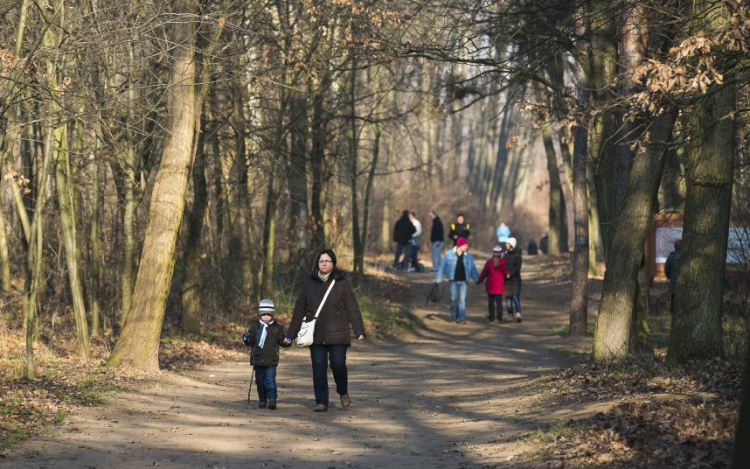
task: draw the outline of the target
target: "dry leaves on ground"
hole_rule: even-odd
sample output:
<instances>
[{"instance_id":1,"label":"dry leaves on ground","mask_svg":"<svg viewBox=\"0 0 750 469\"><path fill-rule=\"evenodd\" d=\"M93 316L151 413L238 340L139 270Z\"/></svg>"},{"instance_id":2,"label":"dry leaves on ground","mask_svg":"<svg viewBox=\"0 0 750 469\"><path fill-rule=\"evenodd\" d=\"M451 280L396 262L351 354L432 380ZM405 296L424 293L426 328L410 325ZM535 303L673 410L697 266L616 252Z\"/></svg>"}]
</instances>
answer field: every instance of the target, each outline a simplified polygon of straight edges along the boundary
<instances>
[{"instance_id":1,"label":"dry leaves on ground","mask_svg":"<svg viewBox=\"0 0 750 469\"><path fill-rule=\"evenodd\" d=\"M677 370L669 370L659 358L634 357L615 363L583 363L563 371L548 381L551 404L562 405L606 400L617 404L609 411L597 414L589 419L568 422L551 430L547 436L552 443L533 457L532 468L586 467L628 468L637 467L660 468L722 468L729 467L741 387L741 375L739 364L726 362L717 359L691 363Z\"/></svg>"}]
</instances>

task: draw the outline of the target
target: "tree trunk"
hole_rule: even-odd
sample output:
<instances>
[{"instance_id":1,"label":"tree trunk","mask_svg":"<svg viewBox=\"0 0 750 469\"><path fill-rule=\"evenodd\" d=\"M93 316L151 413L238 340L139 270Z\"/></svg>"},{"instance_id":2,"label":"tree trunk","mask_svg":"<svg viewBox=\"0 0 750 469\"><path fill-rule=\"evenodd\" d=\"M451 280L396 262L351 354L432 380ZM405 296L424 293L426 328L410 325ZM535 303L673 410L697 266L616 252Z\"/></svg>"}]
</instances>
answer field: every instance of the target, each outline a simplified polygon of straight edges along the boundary
<instances>
[{"instance_id":1,"label":"tree trunk","mask_svg":"<svg viewBox=\"0 0 750 469\"><path fill-rule=\"evenodd\" d=\"M159 366L158 356L160 336L174 268L176 242L184 208L193 155L193 143L195 127L195 38L196 26L193 18L185 16L187 20L174 24L174 61L167 96L167 112L169 116L166 131L167 136L160 165L152 192L152 198L139 271L134 289L133 306L114 350L108 361L108 366L118 366L146 370L157 370ZM197 9L194 0L179 0L176 5L177 13L195 13Z\"/></svg>"},{"instance_id":2,"label":"tree trunk","mask_svg":"<svg viewBox=\"0 0 750 469\"><path fill-rule=\"evenodd\" d=\"M691 142L688 149L687 192L679 273L675 294L675 302L666 363L676 365L694 359L723 356L722 311L729 221L732 193L735 134L735 120L731 118L736 108L736 92L733 85L717 85L714 92L693 107L690 125Z\"/></svg>"},{"instance_id":3,"label":"tree trunk","mask_svg":"<svg viewBox=\"0 0 750 469\"><path fill-rule=\"evenodd\" d=\"M91 193L91 223L89 236L90 242L90 293L89 312L91 320L91 337L99 337L103 331L100 306L99 290L101 278L100 271L102 260L102 253L100 240L102 233L102 208L99 181L104 177L99 152L99 145L101 132L98 123L94 137L95 147L91 157L92 168L91 173L92 180Z\"/></svg>"},{"instance_id":4,"label":"tree trunk","mask_svg":"<svg viewBox=\"0 0 750 469\"><path fill-rule=\"evenodd\" d=\"M182 286L181 297L181 312L182 316L181 327L182 332L186 334L199 334L201 330L201 318L203 307L201 299L203 286L202 281L202 251L201 236L207 205L208 194L205 173L205 132L197 132L197 150L192 170L193 192L193 205L188 216L188 232L185 251L185 279ZM205 119L201 118L200 128L205 129Z\"/></svg>"},{"instance_id":5,"label":"tree trunk","mask_svg":"<svg viewBox=\"0 0 750 469\"><path fill-rule=\"evenodd\" d=\"M122 183L123 193L123 233L124 237L123 256L123 265L121 281L121 300L120 319L121 327L125 324L132 306L138 254L137 217L138 197L136 193L137 187L137 169L138 165L135 144L137 132L136 116L134 107L136 103L136 86L134 74L135 64L134 49L135 39L128 46L129 61L128 66L129 71L126 133L127 137L126 160L120 163L119 169L123 179Z\"/></svg>"},{"instance_id":6,"label":"tree trunk","mask_svg":"<svg viewBox=\"0 0 750 469\"><path fill-rule=\"evenodd\" d=\"M10 259L8 245L6 226L5 211L0 208L0 290L4 296L10 294L12 287L11 282ZM0 127L0 157L0 187L2 187L2 181L6 179L3 171L5 158L9 151L7 144L5 131L6 127L3 123ZM3 115L0 115L0 121L4 121ZM14 182L8 181L12 184Z\"/></svg>"},{"instance_id":7,"label":"tree trunk","mask_svg":"<svg viewBox=\"0 0 750 469\"><path fill-rule=\"evenodd\" d=\"M588 141L588 119L581 111L588 105L589 99L588 85L585 76L578 69L578 110L581 115L580 120L574 130L574 151L572 165L573 187L574 238L572 259L572 293L569 326L570 334L574 336L586 336L588 327L588 287L589 255L589 209L587 169Z\"/></svg>"},{"instance_id":8,"label":"tree trunk","mask_svg":"<svg viewBox=\"0 0 750 469\"><path fill-rule=\"evenodd\" d=\"M82 280L80 276L74 203L73 186L71 182L71 177L67 143L68 136L67 131L67 126L63 124L55 130L52 151L56 154L55 171L60 217L65 253L65 257L76 328L78 355L85 359L89 358L90 351L88 325L83 289Z\"/></svg>"},{"instance_id":9,"label":"tree trunk","mask_svg":"<svg viewBox=\"0 0 750 469\"><path fill-rule=\"evenodd\" d=\"M549 181L548 237L548 254L553 257L557 257L562 253L568 251L568 238L567 215L565 200L563 194L556 153L553 143L552 120L548 119L543 124L543 142L547 159L547 165ZM537 99L541 102L548 104L543 86L537 82Z\"/></svg>"},{"instance_id":10,"label":"tree trunk","mask_svg":"<svg viewBox=\"0 0 750 469\"><path fill-rule=\"evenodd\" d=\"M364 246L362 240L362 235L359 218L358 185L358 137L356 123L356 71L357 63L354 50L352 53L352 67L350 73L350 112L349 145L349 166L348 164L351 202L352 234L353 242L353 265L352 270L354 274L362 274L364 270Z\"/></svg>"},{"instance_id":11,"label":"tree trunk","mask_svg":"<svg viewBox=\"0 0 750 469\"><path fill-rule=\"evenodd\" d=\"M618 247L607 254L607 265L593 348L594 359L607 360L624 356L632 352L631 330L634 326L634 312L638 306L637 299L638 288L637 275L643 254L643 246L652 221L655 208L654 202L658 189L664 164L667 146L669 142L676 117L676 110L655 119L650 128L649 135L648 150L636 156L630 175L630 180L619 216L612 232L612 245Z\"/></svg>"}]
</instances>

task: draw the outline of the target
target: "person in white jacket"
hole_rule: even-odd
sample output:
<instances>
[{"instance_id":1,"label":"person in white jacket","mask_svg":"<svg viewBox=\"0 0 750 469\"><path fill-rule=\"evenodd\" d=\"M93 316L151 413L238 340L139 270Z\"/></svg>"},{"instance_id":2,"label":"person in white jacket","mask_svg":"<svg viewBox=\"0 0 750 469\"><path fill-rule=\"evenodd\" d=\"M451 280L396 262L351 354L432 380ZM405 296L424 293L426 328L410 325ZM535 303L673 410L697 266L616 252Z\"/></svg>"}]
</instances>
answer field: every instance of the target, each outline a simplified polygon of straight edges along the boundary
<instances>
[{"instance_id":1,"label":"person in white jacket","mask_svg":"<svg viewBox=\"0 0 750 469\"><path fill-rule=\"evenodd\" d=\"M412 235L411 258L411 265L408 270L410 272L417 270L419 264L418 259L419 242L418 239L422 232L422 226L420 221L416 217L414 212L409 212L409 218L416 230Z\"/></svg>"}]
</instances>

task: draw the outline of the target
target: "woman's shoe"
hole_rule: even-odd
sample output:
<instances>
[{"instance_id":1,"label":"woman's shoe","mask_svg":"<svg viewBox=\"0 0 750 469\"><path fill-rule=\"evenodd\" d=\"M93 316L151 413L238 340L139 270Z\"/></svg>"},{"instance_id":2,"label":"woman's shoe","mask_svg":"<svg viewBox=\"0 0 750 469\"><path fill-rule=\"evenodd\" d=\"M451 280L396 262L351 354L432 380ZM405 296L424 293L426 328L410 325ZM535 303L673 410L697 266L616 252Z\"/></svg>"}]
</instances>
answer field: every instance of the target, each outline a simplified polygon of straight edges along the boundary
<instances>
[{"instance_id":1,"label":"woman's shoe","mask_svg":"<svg viewBox=\"0 0 750 469\"><path fill-rule=\"evenodd\" d=\"M346 407L350 406L351 402L351 398L350 397L347 392L347 394L341 395L340 398L342 407Z\"/></svg>"},{"instance_id":2,"label":"woman's shoe","mask_svg":"<svg viewBox=\"0 0 750 469\"><path fill-rule=\"evenodd\" d=\"M520 312L516 312L515 315L515 321L517 322L521 322L522 320L521 314Z\"/></svg>"},{"instance_id":3,"label":"woman's shoe","mask_svg":"<svg viewBox=\"0 0 750 469\"><path fill-rule=\"evenodd\" d=\"M275 410L277 406L276 404L276 400L270 400L269 398L268 404L268 408L271 410Z\"/></svg>"},{"instance_id":4,"label":"woman's shoe","mask_svg":"<svg viewBox=\"0 0 750 469\"><path fill-rule=\"evenodd\" d=\"M328 407L324 404L318 404L314 407L314 411L317 412L324 412L328 410Z\"/></svg>"}]
</instances>

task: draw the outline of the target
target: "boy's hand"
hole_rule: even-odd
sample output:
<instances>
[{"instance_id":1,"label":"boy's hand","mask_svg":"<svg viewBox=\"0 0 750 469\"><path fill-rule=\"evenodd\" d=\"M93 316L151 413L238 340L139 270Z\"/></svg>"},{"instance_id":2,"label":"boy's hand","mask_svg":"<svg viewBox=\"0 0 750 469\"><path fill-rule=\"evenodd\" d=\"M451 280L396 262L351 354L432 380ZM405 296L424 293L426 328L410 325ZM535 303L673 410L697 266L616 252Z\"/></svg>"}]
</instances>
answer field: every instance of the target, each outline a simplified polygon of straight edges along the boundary
<instances>
[{"instance_id":1,"label":"boy's hand","mask_svg":"<svg viewBox=\"0 0 750 469\"><path fill-rule=\"evenodd\" d=\"M242 336L242 340L243 342L246 346L250 346L250 336L249 332L245 332Z\"/></svg>"},{"instance_id":2,"label":"boy's hand","mask_svg":"<svg viewBox=\"0 0 750 469\"><path fill-rule=\"evenodd\" d=\"M292 338L288 337L287 336L284 340L284 344L289 345L291 345L292 341Z\"/></svg>"}]
</instances>

